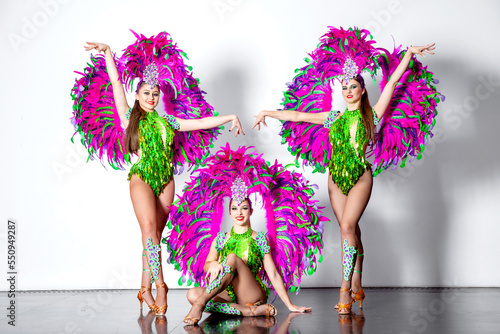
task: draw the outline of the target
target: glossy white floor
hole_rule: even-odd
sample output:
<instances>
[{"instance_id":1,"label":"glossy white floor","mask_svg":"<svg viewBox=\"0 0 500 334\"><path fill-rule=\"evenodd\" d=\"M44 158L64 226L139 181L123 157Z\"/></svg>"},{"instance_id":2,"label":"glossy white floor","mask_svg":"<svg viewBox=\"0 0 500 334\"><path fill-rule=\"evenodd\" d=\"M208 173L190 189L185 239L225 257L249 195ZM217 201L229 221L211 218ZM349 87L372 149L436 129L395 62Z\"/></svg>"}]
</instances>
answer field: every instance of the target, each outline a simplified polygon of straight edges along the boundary
<instances>
[{"instance_id":1,"label":"glossy white floor","mask_svg":"<svg viewBox=\"0 0 500 334\"><path fill-rule=\"evenodd\" d=\"M0 293L0 304L5 315L0 325L0 333L187 333L311 333L395 333L399 334L420 333L500 333L500 289L496 288L426 289L401 288L374 288L365 290L366 296L363 312L359 308L359 303L353 307L353 314L349 316L339 316L333 307L338 297L338 289L303 289L299 295L291 297L296 305L311 306L314 310L309 314L290 314L279 299L274 303L278 309L277 319L232 317L226 318L204 314L199 327L185 326L182 321L190 308L185 297L186 290L171 290L168 295L169 306L166 317L157 317L152 314L148 314L146 305L141 315L136 297L137 291L122 290L62 291L18 292L15 299L15 327L8 325L9 304L12 299L4 292Z\"/></svg>"}]
</instances>

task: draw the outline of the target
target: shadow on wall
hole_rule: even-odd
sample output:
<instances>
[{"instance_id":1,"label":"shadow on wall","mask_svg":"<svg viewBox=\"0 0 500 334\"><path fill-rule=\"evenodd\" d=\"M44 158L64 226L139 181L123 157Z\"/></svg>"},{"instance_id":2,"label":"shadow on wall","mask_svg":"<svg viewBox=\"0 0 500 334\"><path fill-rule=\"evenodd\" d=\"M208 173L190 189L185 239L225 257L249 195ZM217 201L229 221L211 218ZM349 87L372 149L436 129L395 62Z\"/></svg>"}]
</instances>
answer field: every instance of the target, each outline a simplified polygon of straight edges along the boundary
<instances>
[{"instance_id":1,"label":"shadow on wall","mask_svg":"<svg viewBox=\"0 0 500 334\"><path fill-rule=\"evenodd\" d=\"M454 199L466 198L465 194L455 194L456 189L465 189L477 186L478 177L487 180L500 165L500 158L492 152L497 152L498 148L493 136L497 129L500 119L497 109L500 101L500 73L489 73L465 72L466 65L448 61L435 63L433 68L441 82L437 87L446 97L446 102L439 105L437 122L433 131L435 135L429 142L421 160L417 160L401 169L387 171L374 179L374 192L372 196L372 204L377 203L376 209L367 211L365 215L364 234L367 251L377 254L373 260L369 257L366 263L367 284L372 271L376 279L375 285L383 284L384 276L397 285L424 286L451 286L456 285L457 276L450 275L446 270L449 262L457 260L445 257L450 247L456 247L457 241L449 238L463 237L465 241L468 236L455 233L463 222L453 222L450 217L454 216L451 210L467 203L449 203ZM461 77L457 81L457 69L460 69ZM378 236L376 241L372 239L371 234ZM386 217L400 218L392 220ZM373 195L382 197L375 199ZM384 273L379 272L382 268Z\"/></svg>"}]
</instances>

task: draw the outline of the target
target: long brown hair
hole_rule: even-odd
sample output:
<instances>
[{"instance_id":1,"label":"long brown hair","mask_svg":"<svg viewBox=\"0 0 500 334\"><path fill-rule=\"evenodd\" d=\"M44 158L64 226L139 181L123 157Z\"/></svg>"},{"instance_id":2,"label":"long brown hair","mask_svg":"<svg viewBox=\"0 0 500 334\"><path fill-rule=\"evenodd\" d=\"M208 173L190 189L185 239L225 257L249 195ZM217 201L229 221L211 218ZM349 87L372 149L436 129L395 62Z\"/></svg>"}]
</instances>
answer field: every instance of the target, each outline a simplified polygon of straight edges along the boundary
<instances>
[{"instance_id":1,"label":"long brown hair","mask_svg":"<svg viewBox=\"0 0 500 334\"><path fill-rule=\"evenodd\" d=\"M137 99L135 102L130 114L129 123L127 127L124 140L125 147L126 153L136 153L139 149L139 141L138 137L139 127L139 121L146 116L146 111L141 108Z\"/></svg>"},{"instance_id":2,"label":"long brown hair","mask_svg":"<svg viewBox=\"0 0 500 334\"><path fill-rule=\"evenodd\" d=\"M367 90L365 88L364 80L362 76L358 74L358 77L352 79L356 80L354 81L358 81L362 89L365 89L365 92L362 94L360 111L362 116L365 129L367 137L373 142L375 137L375 130L374 119L371 105L370 104Z\"/></svg>"}]
</instances>

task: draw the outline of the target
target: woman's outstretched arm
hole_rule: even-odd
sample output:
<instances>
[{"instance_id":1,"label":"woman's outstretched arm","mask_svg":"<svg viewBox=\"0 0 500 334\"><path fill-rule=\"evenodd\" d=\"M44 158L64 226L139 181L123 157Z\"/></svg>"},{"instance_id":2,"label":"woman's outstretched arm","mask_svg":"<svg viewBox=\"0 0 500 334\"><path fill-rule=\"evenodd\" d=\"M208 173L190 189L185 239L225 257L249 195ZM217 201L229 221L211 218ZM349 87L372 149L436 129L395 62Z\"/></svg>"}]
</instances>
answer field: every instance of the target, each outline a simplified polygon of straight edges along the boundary
<instances>
[{"instance_id":1,"label":"woman's outstretched arm","mask_svg":"<svg viewBox=\"0 0 500 334\"><path fill-rule=\"evenodd\" d=\"M236 127L235 137L239 134L245 135L242 129L241 123L239 119L236 115L226 115L222 116L218 116L208 117L197 119L186 119L176 118L180 126L178 131L191 131L203 129L210 129L224 124L231 121L232 122L230 130L231 131Z\"/></svg>"},{"instance_id":2,"label":"woman's outstretched arm","mask_svg":"<svg viewBox=\"0 0 500 334\"><path fill-rule=\"evenodd\" d=\"M266 115L267 116L283 121L302 122L306 122L316 124L323 124L327 119L329 112L309 113L292 110L264 110L259 113L260 114L253 116L257 118L252 128L252 129L258 126L258 130L260 130L260 123L267 127L265 120Z\"/></svg>"},{"instance_id":3,"label":"woman's outstretched arm","mask_svg":"<svg viewBox=\"0 0 500 334\"><path fill-rule=\"evenodd\" d=\"M126 129L128 125L128 121L125 116L129 109L124 89L119 77L119 75L113 57L110 47L106 44L101 43L87 42L88 46L85 46L86 52L94 49L104 54L106 63L106 68L112 85L115 104L120 118Z\"/></svg>"},{"instance_id":4,"label":"woman's outstretched arm","mask_svg":"<svg viewBox=\"0 0 500 334\"><path fill-rule=\"evenodd\" d=\"M421 55L425 57L424 51L430 54L434 54L433 50L435 49L434 44L423 46L414 46L410 47L404 56L402 60L393 73L384 88L378 101L373 107L379 119L383 116L389 104L395 89L396 85L399 81L406 70L412 58L413 54L417 54Z\"/></svg>"},{"instance_id":5,"label":"woman's outstretched arm","mask_svg":"<svg viewBox=\"0 0 500 334\"><path fill-rule=\"evenodd\" d=\"M264 257L263 265L266 272L272 285L280 298L291 312L310 312L312 308L308 307L302 307L292 304L288 295L282 279L280 275L270 254L271 253L267 253Z\"/></svg>"}]
</instances>

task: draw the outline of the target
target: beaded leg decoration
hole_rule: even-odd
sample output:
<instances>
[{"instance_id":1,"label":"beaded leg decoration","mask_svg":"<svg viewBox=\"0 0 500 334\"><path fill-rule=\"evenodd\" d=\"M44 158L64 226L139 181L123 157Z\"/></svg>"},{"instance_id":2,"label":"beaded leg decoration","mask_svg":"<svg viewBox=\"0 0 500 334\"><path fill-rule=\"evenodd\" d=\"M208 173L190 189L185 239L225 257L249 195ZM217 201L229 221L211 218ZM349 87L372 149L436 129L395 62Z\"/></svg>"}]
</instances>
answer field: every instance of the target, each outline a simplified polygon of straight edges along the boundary
<instances>
[{"instance_id":1,"label":"beaded leg decoration","mask_svg":"<svg viewBox=\"0 0 500 334\"><path fill-rule=\"evenodd\" d=\"M208 293L209 293L216 288L218 288L218 292L217 293L221 291L221 283L223 278L228 274L234 275L232 271L230 266L226 264L226 258L222 263L223 270L219 273L218 277L207 286L206 291Z\"/></svg>"},{"instance_id":2,"label":"beaded leg decoration","mask_svg":"<svg viewBox=\"0 0 500 334\"><path fill-rule=\"evenodd\" d=\"M353 246L349 246L348 241L347 239L344 239L343 246L344 255L343 258L343 273L344 273L343 277L345 281L349 281L351 277L353 268L354 259L354 255L355 255L357 251L356 250Z\"/></svg>"},{"instance_id":3,"label":"beaded leg decoration","mask_svg":"<svg viewBox=\"0 0 500 334\"><path fill-rule=\"evenodd\" d=\"M206 304L205 308L205 312L213 313L214 312L226 314L231 315L241 315L241 312L237 309L233 307L230 306L230 303L225 303L215 302L211 300Z\"/></svg>"},{"instance_id":4,"label":"beaded leg decoration","mask_svg":"<svg viewBox=\"0 0 500 334\"><path fill-rule=\"evenodd\" d=\"M153 245L152 239L148 237L147 244L147 249L146 249L149 253L148 259L148 263L151 270L151 274L154 279L154 280L158 280L159 271L160 267L160 246L159 244L155 245Z\"/></svg>"},{"instance_id":5,"label":"beaded leg decoration","mask_svg":"<svg viewBox=\"0 0 500 334\"><path fill-rule=\"evenodd\" d=\"M207 287L205 291L199 299L210 301L215 295L226 288L230 283L234 274L230 265L227 264L227 257L221 264L223 268L215 280L210 283ZM198 323L199 319L188 314L184 320L185 323L194 324ZM192 308L196 305L203 306L203 310L208 303L202 302L196 300L193 304Z\"/></svg>"}]
</instances>

